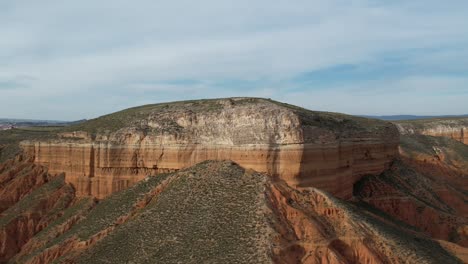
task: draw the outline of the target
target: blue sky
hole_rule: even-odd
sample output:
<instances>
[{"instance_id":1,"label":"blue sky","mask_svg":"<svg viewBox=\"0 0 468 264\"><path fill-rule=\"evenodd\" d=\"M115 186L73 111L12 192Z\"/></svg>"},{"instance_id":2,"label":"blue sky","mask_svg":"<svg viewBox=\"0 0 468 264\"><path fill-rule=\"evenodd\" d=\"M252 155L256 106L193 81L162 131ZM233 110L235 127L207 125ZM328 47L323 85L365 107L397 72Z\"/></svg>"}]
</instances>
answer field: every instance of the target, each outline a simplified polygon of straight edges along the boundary
<instances>
[{"instance_id":1,"label":"blue sky","mask_svg":"<svg viewBox=\"0 0 468 264\"><path fill-rule=\"evenodd\" d=\"M346 1L342 0L250 1L201 0L197 1L103 1L34 1L0 1L0 117L72 120L95 117L129 107L144 104L187 99L238 96L253 96L266 97L318 110L374 115L411 114L421 115L468 114L468 1L454 0L448 2L430 0L396 1L370 0Z\"/></svg>"}]
</instances>

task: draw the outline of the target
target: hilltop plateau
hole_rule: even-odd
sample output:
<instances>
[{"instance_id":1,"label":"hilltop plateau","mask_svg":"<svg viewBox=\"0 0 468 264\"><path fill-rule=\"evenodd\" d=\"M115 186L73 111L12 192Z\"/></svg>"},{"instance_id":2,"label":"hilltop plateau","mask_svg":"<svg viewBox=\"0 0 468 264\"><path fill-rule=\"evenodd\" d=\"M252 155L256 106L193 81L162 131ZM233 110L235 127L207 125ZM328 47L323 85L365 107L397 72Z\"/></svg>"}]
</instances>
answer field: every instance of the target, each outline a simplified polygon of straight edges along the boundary
<instances>
[{"instance_id":1,"label":"hilltop plateau","mask_svg":"<svg viewBox=\"0 0 468 264\"><path fill-rule=\"evenodd\" d=\"M341 197L351 197L353 182L362 175L382 172L397 155L399 135L395 126L387 122L327 112L316 112L270 100L258 98L230 98L179 102L143 106L129 109L85 122L57 132L55 138L21 142L21 146L27 154L34 157L36 164L45 165L51 173L65 173L67 181L74 185L79 195L103 198L117 191L125 189L151 174L171 172L194 165L205 160L233 160L241 166L281 178L293 186L303 187L316 186Z\"/></svg>"}]
</instances>

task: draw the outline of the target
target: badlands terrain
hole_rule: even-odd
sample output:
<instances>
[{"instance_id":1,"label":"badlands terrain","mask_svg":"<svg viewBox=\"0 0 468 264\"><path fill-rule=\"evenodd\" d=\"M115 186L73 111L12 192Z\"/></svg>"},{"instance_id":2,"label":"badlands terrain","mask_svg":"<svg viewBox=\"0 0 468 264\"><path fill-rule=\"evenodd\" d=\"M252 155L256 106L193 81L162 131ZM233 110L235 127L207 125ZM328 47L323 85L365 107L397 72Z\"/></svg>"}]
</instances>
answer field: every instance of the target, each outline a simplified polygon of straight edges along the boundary
<instances>
[{"instance_id":1,"label":"badlands terrain","mask_svg":"<svg viewBox=\"0 0 468 264\"><path fill-rule=\"evenodd\" d=\"M0 131L0 263L468 263L468 132L468 118L449 118L390 122L327 112L317 112L263 98L228 98L155 104L132 108L66 127L41 127L19 128Z\"/></svg>"}]
</instances>

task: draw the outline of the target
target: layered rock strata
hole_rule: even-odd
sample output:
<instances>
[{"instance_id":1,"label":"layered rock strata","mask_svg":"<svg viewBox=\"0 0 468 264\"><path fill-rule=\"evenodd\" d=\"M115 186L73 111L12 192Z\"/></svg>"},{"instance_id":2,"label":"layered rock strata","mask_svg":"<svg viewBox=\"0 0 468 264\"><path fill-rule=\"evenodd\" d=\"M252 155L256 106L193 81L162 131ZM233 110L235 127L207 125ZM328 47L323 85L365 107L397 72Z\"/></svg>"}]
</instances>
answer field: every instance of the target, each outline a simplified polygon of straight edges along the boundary
<instances>
[{"instance_id":1,"label":"layered rock strata","mask_svg":"<svg viewBox=\"0 0 468 264\"><path fill-rule=\"evenodd\" d=\"M402 135L401 140L400 151L401 159L394 162L391 168L380 175L364 177L355 184L355 198L365 202L397 219L416 227L425 232L434 238L446 240L467 247L468 243L468 209L466 205L468 180L468 146L449 138L418 135Z\"/></svg>"},{"instance_id":2,"label":"layered rock strata","mask_svg":"<svg viewBox=\"0 0 468 264\"><path fill-rule=\"evenodd\" d=\"M468 246L468 238L467 233L468 227L467 210L465 202L466 196L463 191L452 185L441 176L433 175L426 173L412 161L397 161L391 169L378 176L372 176L366 177L356 184L355 194L360 200L365 202L395 218L418 228L434 238L449 241L465 247ZM419 164L434 170L438 169L428 164Z\"/></svg>"},{"instance_id":3,"label":"layered rock strata","mask_svg":"<svg viewBox=\"0 0 468 264\"><path fill-rule=\"evenodd\" d=\"M453 139L461 142L468 145L468 118L453 118L451 119L431 119L425 120L407 121L395 122L401 134L419 134L433 136L445 137Z\"/></svg>"},{"instance_id":4,"label":"layered rock strata","mask_svg":"<svg viewBox=\"0 0 468 264\"><path fill-rule=\"evenodd\" d=\"M149 175L173 171L190 166L205 160L232 160L244 167L269 174L282 179L292 186L299 187L313 186L330 192L339 197L346 198L352 197L352 184L364 174L377 174L385 170L398 153L399 133L391 123L331 113L315 112L264 99L248 98L233 98L203 101L185 102L147 106L127 110L91 121L78 127L72 127L69 132L60 134L59 138L45 141L28 141L21 143L24 151L35 158L35 163L46 166L50 173L65 173L67 182L73 183L79 196L92 196L103 198L112 193L129 187ZM90 126L94 122L105 128L109 122L119 123L120 127L97 131Z\"/></svg>"},{"instance_id":5,"label":"layered rock strata","mask_svg":"<svg viewBox=\"0 0 468 264\"><path fill-rule=\"evenodd\" d=\"M220 162L208 161L177 172L147 178L126 190L114 194L90 206L84 198L64 210L62 217L51 223L27 242L16 255L10 258L8 263L229 263L321 263L325 264L362 263L370 264L387 263L465 263L466 249L451 243L435 241L411 227L363 204L338 199L323 191L314 188L294 189L281 180L271 179L268 175L244 169L229 161Z\"/></svg>"}]
</instances>

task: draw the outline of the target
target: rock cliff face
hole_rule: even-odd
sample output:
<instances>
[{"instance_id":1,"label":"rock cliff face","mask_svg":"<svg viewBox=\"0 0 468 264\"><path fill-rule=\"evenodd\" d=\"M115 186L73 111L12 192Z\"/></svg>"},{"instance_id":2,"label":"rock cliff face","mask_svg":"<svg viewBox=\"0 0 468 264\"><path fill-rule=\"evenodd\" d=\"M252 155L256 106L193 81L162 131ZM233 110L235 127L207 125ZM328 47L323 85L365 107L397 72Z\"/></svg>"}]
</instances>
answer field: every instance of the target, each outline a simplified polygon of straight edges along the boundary
<instances>
[{"instance_id":1,"label":"rock cliff face","mask_svg":"<svg viewBox=\"0 0 468 264\"><path fill-rule=\"evenodd\" d=\"M401 160L396 161L390 169L379 175L363 177L355 186L354 195L361 200L398 219L418 228L434 238L445 240L464 246L468 246L468 209L466 205L468 180L468 146L449 138L418 135L405 136L401 137Z\"/></svg>"},{"instance_id":2,"label":"rock cliff face","mask_svg":"<svg viewBox=\"0 0 468 264\"><path fill-rule=\"evenodd\" d=\"M152 105L125 110L71 127L38 132L33 128L0 133L0 142L6 142L14 155L21 138L24 153L0 164L0 263L178 263L329 263L468 263L468 210L466 206L468 179L468 146L451 138L406 134L400 137L395 126L385 122L331 113L314 112L264 99L237 98ZM196 163L208 159L237 161L207 161Z\"/></svg>"},{"instance_id":3,"label":"rock cliff face","mask_svg":"<svg viewBox=\"0 0 468 264\"><path fill-rule=\"evenodd\" d=\"M49 177L46 169L41 166L36 165L32 163L32 159L20 155L13 159L12 159L0 165L0 213L1 213L16 203L32 191L46 183Z\"/></svg>"},{"instance_id":4,"label":"rock cliff face","mask_svg":"<svg viewBox=\"0 0 468 264\"><path fill-rule=\"evenodd\" d=\"M425 135L445 137L453 139L461 142L468 145L468 118L464 117L465 118L457 118L435 119L419 120L405 121L395 122L401 134L420 134Z\"/></svg>"},{"instance_id":5,"label":"rock cliff face","mask_svg":"<svg viewBox=\"0 0 468 264\"><path fill-rule=\"evenodd\" d=\"M75 198L73 189L70 185L65 183L63 176L52 176L48 174L46 169L38 165L33 164L30 158L19 156L16 159L5 162L0 168L0 263L4 263L10 258L19 252L28 241L62 215L64 210L72 204Z\"/></svg>"},{"instance_id":6,"label":"rock cliff face","mask_svg":"<svg viewBox=\"0 0 468 264\"><path fill-rule=\"evenodd\" d=\"M225 99L180 102L145 106L126 110L93 120L70 128L68 132L60 133L57 139L23 142L22 147L27 154L35 157L35 162L48 168L51 173L65 173L67 181L75 187L79 196L92 196L103 198L114 192L127 188L149 175L173 171L190 166L205 160L232 160L245 167L283 179L292 186L301 187L313 186L330 192L339 197L348 198L352 196L352 186L362 175L381 173L398 154L399 133L391 123L331 113L315 112L265 99L249 98Z\"/></svg>"},{"instance_id":7,"label":"rock cliff face","mask_svg":"<svg viewBox=\"0 0 468 264\"><path fill-rule=\"evenodd\" d=\"M207 161L183 170L154 177L149 177L124 191L113 194L89 209L85 204L76 203L66 209L59 221L53 222L25 244L17 254L10 258L9 263L185 263L308 263L333 264L356 263L461 263L466 250L448 242L440 243L404 223L396 221L376 210L356 203L340 200L316 188L294 189L279 179L274 180L268 175L245 169L229 161L218 162Z\"/></svg>"},{"instance_id":8,"label":"rock cliff face","mask_svg":"<svg viewBox=\"0 0 468 264\"><path fill-rule=\"evenodd\" d=\"M275 263L327 263L331 264L340 263L367 263L371 264L386 263L462 263L459 259L443 248L440 244L402 222L397 221L364 203L355 203L343 201L317 189L313 188L299 191L281 183L277 183L270 186L269 197L278 222L274 222L278 236L273 244L273 259ZM461 256L468 252L464 248L458 248L455 244L447 243L448 247L458 249Z\"/></svg>"}]
</instances>

